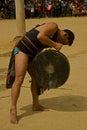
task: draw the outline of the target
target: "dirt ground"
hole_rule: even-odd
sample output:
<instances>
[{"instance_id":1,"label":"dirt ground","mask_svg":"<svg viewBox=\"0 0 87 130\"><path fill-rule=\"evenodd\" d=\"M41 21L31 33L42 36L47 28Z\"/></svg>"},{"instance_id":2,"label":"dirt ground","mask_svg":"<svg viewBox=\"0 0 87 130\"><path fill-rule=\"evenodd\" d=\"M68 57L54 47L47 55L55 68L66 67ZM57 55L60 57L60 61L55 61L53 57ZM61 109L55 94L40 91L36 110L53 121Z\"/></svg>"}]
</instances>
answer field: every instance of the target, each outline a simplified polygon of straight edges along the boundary
<instances>
[{"instance_id":1,"label":"dirt ground","mask_svg":"<svg viewBox=\"0 0 87 130\"><path fill-rule=\"evenodd\" d=\"M76 38L72 47L67 46L62 48L61 52L65 54L69 60L70 64L70 75L67 81L64 85L57 89L52 89L43 93L40 97L40 101L42 105L44 105L49 108L49 111L41 112L34 112L31 110L32 104L32 99L30 89L30 81L29 83L30 78L26 73L26 76L24 82L21 89L21 93L18 102L18 113L19 123L16 125L11 124L9 121L10 97L10 89L6 89L5 87L5 83L8 65L11 51L14 44L14 37L17 36L16 20L0 20L0 130L53 130L87 130L87 17L70 17L72 18L66 17L68 18L53 18L31 19L27 19L26 22L26 31L27 31L36 25L36 24L46 22L52 21L57 23L61 29L63 29L67 28L73 30Z\"/></svg>"}]
</instances>

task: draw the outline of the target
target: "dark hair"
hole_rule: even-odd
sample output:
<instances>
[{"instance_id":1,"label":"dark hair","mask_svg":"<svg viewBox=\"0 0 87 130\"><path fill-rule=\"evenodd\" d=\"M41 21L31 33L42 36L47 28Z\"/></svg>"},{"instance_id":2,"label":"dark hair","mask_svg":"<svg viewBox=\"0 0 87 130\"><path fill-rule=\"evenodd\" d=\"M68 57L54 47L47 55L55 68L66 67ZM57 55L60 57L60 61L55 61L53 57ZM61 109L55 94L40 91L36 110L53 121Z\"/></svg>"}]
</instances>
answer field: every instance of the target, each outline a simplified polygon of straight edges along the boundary
<instances>
[{"instance_id":1,"label":"dark hair","mask_svg":"<svg viewBox=\"0 0 87 130\"><path fill-rule=\"evenodd\" d=\"M70 30L66 29L64 30L67 34L68 32L69 38L69 46L71 46L73 42L74 38L75 40L75 36L74 33Z\"/></svg>"}]
</instances>

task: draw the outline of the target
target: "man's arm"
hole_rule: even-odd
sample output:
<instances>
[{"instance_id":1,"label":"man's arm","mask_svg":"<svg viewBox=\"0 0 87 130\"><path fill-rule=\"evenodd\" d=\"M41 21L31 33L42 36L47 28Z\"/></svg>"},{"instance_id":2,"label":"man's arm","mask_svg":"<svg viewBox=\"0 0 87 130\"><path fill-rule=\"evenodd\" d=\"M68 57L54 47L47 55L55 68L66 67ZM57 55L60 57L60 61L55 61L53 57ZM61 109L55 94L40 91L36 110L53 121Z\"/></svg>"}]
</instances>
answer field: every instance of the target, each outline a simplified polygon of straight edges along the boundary
<instances>
[{"instance_id":1,"label":"man's arm","mask_svg":"<svg viewBox=\"0 0 87 130\"><path fill-rule=\"evenodd\" d=\"M58 26L54 23L50 23L52 24L47 24L46 26L42 26L42 28L38 29L39 31L39 33L37 37L40 42L44 45L47 45L56 49L56 50L60 50L62 46L62 44L57 42L52 41L51 39L56 31L58 30Z\"/></svg>"}]
</instances>

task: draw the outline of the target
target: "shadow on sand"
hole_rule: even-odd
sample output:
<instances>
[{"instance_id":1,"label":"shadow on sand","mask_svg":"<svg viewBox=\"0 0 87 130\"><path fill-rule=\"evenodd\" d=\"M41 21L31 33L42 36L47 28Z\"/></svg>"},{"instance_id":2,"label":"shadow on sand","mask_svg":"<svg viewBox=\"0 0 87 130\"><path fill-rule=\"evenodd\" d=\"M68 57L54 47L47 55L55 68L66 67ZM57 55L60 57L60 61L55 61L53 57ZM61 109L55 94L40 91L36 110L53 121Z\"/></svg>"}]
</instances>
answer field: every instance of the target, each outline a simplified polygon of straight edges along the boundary
<instances>
[{"instance_id":1,"label":"shadow on sand","mask_svg":"<svg viewBox=\"0 0 87 130\"><path fill-rule=\"evenodd\" d=\"M40 99L40 103L52 110L59 111L67 112L71 112L86 111L87 109L87 97L85 97L78 95L71 95L67 96L63 96L57 97L48 98L41 100ZM21 117L22 118L30 115L32 115L40 112L37 111L35 112L34 110L34 113L31 109L31 105L27 105L29 106L25 106L20 109L24 111L25 112L20 115L19 116L19 121Z\"/></svg>"}]
</instances>

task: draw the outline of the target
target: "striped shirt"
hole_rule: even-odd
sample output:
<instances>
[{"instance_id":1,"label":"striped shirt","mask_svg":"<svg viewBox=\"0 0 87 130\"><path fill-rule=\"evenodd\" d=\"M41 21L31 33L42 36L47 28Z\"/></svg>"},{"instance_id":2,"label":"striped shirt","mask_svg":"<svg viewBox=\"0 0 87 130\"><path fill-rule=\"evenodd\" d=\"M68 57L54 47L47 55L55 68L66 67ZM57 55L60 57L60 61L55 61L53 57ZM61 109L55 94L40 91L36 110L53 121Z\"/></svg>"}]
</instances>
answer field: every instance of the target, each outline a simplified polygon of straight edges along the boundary
<instances>
[{"instance_id":1,"label":"striped shirt","mask_svg":"<svg viewBox=\"0 0 87 130\"><path fill-rule=\"evenodd\" d=\"M33 57L43 49L49 47L45 45L43 45L37 38L37 34L38 36L39 31L34 28L32 29L26 33L24 37L18 42L17 46L20 50L26 54L27 54L32 57ZM52 40L55 41L57 37L57 32L56 32L53 37Z\"/></svg>"}]
</instances>

